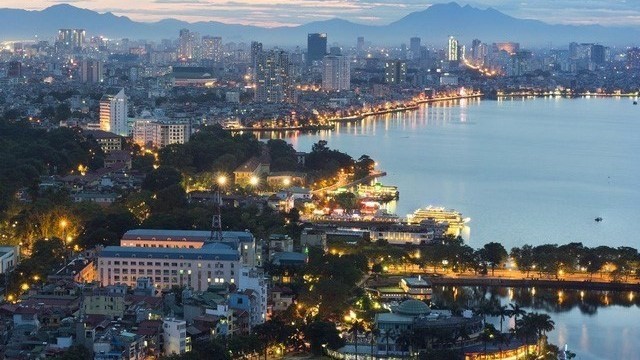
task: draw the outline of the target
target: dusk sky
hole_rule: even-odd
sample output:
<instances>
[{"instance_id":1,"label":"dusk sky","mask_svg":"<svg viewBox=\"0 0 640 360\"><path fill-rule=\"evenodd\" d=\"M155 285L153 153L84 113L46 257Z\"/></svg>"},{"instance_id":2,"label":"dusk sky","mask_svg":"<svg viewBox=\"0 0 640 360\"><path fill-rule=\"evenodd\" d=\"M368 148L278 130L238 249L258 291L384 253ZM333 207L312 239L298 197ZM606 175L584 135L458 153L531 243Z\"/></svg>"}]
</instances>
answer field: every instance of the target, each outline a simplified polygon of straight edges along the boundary
<instances>
[{"instance_id":1,"label":"dusk sky","mask_svg":"<svg viewBox=\"0 0 640 360\"><path fill-rule=\"evenodd\" d=\"M264 26L293 25L338 17L360 23L381 24L392 22L413 11L423 10L432 4L446 1L394 0L128 0L69 0L65 1L45 0L0 0L0 6L11 8L24 8L30 10L39 10L55 4L68 3L78 7L87 8L101 12L110 11L118 15L125 15L137 21L153 21L171 17L189 21L213 20L229 23L251 24ZM474 6L485 8L490 6L516 17L535 19L552 23L575 24L630 25L640 26L640 6L639 0L482 0L480 1L459 1L463 5L468 3Z\"/></svg>"}]
</instances>

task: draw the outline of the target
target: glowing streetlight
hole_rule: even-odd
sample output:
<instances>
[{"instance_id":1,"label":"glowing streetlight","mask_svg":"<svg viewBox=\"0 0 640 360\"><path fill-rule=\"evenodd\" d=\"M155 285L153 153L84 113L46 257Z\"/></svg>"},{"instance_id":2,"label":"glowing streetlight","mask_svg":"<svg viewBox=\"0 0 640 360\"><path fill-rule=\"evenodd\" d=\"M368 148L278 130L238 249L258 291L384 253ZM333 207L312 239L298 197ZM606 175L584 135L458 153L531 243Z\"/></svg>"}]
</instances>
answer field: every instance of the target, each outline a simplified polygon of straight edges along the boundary
<instances>
[{"instance_id":1,"label":"glowing streetlight","mask_svg":"<svg viewBox=\"0 0 640 360\"><path fill-rule=\"evenodd\" d=\"M59 223L59 226L64 230L68 225L68 221L65 219L61 219Z\"/></svg>"},{"instance_id":2,"label":"glowing streetlight","mask_svg":"<svg viewBox=\"0 0 640 360\"><path fill-rule=\"evenodd\" d=\"M283 181L283 185L288 187L289 185L290 187L291 182L292 181L288 178L285 178Z\"/></svg>"},{"instance_id":3,"label":"glowing streetlight","mask_svg":"<svg viewBox=\"0 0 640 360\"><path fill-rule=\"evenodd\" d=\"M251 186L257 186L259 182L259 178L257 176L253 176L251 177L249 182Z\"/></svg>"},{"instance_id":4,"label":"glowing streetlight","mask_svg":"<svg viewBox=\"0 0 640 360\"><path fill-rule=\"evenodd\" d=\"M21 286L21 288L23 291L27 291L29 289L29 285L27 283L23 283Z\"/></svg>"},{"instance_id":5,"label":"glowing streetlight","mask_svg":"<svg viewBox=\"0 0 640 360\"><path fill-rule=\"evenodd\" d=\"M217 184L220 186L224 186L227 182L227 177L223 175L219 175L217 179Z\"/></svg>"}]
</instances>

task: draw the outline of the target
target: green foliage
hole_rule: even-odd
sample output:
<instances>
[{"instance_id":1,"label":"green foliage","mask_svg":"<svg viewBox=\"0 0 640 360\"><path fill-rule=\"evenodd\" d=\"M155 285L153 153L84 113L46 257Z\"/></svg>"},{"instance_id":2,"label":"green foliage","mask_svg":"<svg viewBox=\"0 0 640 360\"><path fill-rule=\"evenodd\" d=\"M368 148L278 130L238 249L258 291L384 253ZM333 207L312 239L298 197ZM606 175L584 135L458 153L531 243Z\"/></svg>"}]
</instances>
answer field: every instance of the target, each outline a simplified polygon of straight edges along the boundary
<instances>
[{"instance_id":1,"label":"green foliage","mask_svg":"<svg viewBox=\"0 0 640 360\"><path fill-rule=\"evenodd\" d=\"M252 156L260 156L262 145L252 134L246 134L235 136L218 126L211 126L203 129L191 137L189 142L185 144L167 146L159 151L159 159L162 166L172 167L186 174L193 174L206 171L213 172L230 172Z\"/></svg>"},{"instance_id":2,"label":"green foliage","mask_svg":"<svg viewBox=\"0 0 640 360\"><path fill-rule=\"evenodd\" d=\"M312 151L307 156L305 164L306 169L317 178L328 178L333 176L338 173L342 169L350 169L354 164L354 160L347 154L334 150L330 150L327 146L327 141L321 140L312 146Z\"/></svg>"},{"instance_id":3,"label":"green foliage","mask_svg":"<svg viewBox=\"0 0 640 360\"><path fill-rule=\"evenodd\" d=\"M147 174L142 184L142 190L148 190L153 192L162 190L170 187L175 185L179 185L182 181L182 175L175 169L170 167L162 166Z\"/></svg>"},{"instance_id":4,"label":"green foliage","mask_svg":"<svg viewBox=\"0 0 640 360\"><path fill-rule=\"evenodd\" d=\"M308 324L303 330L305 337L310 344L310 351L315 355L322 355L323 351L323 345L325 345L329 348L334 350L344 346L344 341L340 336L339 332L336 327L335 323L328 321L323 321L317 320Z\"/></svg>"},{"instance_id":5,"label":"green foliage","mask_svg":"<svg viewBox=\"0 0 640 360\"><path fill-rule=\"evenodd\" d=\"M272 171L294 171L300 169L297 160L296 152L292 145L281 139L271 139L267 141L267 149L268 147L271 162L270 166Z\"/></svg>"}]
</instances>

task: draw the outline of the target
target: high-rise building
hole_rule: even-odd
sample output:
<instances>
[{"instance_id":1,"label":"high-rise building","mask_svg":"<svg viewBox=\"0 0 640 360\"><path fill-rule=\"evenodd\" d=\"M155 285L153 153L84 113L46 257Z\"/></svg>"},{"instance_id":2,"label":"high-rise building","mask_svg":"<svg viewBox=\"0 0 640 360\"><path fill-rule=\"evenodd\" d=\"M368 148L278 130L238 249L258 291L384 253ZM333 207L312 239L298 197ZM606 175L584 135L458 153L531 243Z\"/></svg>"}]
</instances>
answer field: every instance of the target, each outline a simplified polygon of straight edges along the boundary
<instances>
[{"instance_id":1,"label":"high-rise building","mask_svg":"<svg viewBox=\"0 0 640 360\"><path fill-rule=\"evenodd\" d=\"M202 58L208 60L212 60L215 62L221 62L223 59L223 46L221 37L203 36L202 39Z\"/></svg>"},{"instance_id":2,"label":"high-rise building","mask_svg":"<svg viewBox=\"0 0 640 360\"><path fill-rule=\"evenodd\" d=\"M459 59L459 45L457 40L452 36L450 36L448 41L447 56L447 60L450 61L458 61Z\"/></svg>"},{"instance_id":3,"label":"high-rise building","mask_svg":"<svg viewBox=\"0 0 640 360\"><path fill-rule=\"evenodd\" d=\"M627 50L626 59L626 63L628 68L633 69L640 69L640 48L636 47Z\"/></svg>"},{"instance_id":4,"label":"high-rise building","mask_svg":"<svg viewBox=\"0 0 640 360\"><path fill-rule=\"evenodd\" d=\"M280 50L272 50L268 51L260 51L256 57L256 67L255 100L259 102L288 102L293 101L293 91L292 80L290 74L290 66L288 53Z\"/></svg>"},{"instance_id":5,"label":"high-rise building","mask_svg":"<svg viewBox=\"0 0 640 360\"><path fill-rule=\"evenodd\" d=\"M62 46L69 49L78 49L82 48L85 42L86 32L84 29L59 29L58 34L57 43Z\"/></svg>"},{"instance_id":6,"label":"high-rise building","mask_svg":"<svg viewBox=\"0 0 640 360\"><path fill-rule=\"evenodd\" d=\"M181 61L188 61L194 59L195 35L187 29L181 29L179 35L179 41L178 56Z\"/></svg>"},{"instance_id":7,"label":"high-rise building","mask_svg":"<svg viewBox=\"0 0 640 360\"><path fill-rule=\"evenodd\" d=\"M347 57L330 55L331 56L325 56L323 60L323 72L322 89L329 91L335 91L350 90L350 65Z\"/></svg>"},{"instance_id":8,"label":"high-rise building","mask_svg":"<svg viewBox=\"0 0 640 360\"><path fill-rule=\"evenodd\" d=\"M89 59L84 59L81 63L81 74L80 78L83 83L101 83L103 80L103 66L101 61Z\"/></svg>"},{"instance_id":9,"label":"high-rise building","mask_svg":"<svg viewBox=\"0 0 640 360\"><path fill-rule=\"evenodd\" d=\"M101 130L114 133L123 136L128 136L127 111L127 99L123 88L109 88L100 100L100 113L99 117Z\"/></svg>"},{"instance_id":10,"label":"high-rise building","mask_svg":"<svg viewBox=\"0 0 640 360\"><path fill-rule=\"evenodd\" d=\"M591 53L591 61L597 65L601 65L605 63L606 61L607 55L606 57L607 50L606 46L595 44L592 46Z\"/></svg>"},{"instance_id":11,"label":"high-rise building","mask_svg":"<svg viewBox=\"0 0 640 360\"><path fill-rule=\"evenodd\" d=\"M385 62L385 83L395 85L404 83L406 81L407 65L405 61L397 60L389 60Z\"/></svg>"},{"instance_id":12,"label":"high-rise building","mask_svg":"<svg viewBox=\"0 0 640 360\"><path fill-rule=\"evenodd\" d=\"M411 59L416 60L420 60L421 56L421 38L417 37L412 37L410 40L410 46L409 50L411 51Z\"/></svg>"},{"instance_id":13,"label":"high-rise building","mask_svg":"<svg viewBox=\"0 0 640 360\"><path fill-rule=\"evenodd\" d=\"M365 44L365 38L361 36L357 38L356 49L357 53L360 54L364 52Z\"/></svg>"},{"instance_id":14,"label":"high-rise building","mask_svg":"<svg viewBox=\"0 0 640 360\"><path fill-rule=\"evenodd\" d=\"M312 66L313 62L322 60L327 53L327 37L326 33L308 33L307 60L307 64Z\"/></svg>"}]
</instances>

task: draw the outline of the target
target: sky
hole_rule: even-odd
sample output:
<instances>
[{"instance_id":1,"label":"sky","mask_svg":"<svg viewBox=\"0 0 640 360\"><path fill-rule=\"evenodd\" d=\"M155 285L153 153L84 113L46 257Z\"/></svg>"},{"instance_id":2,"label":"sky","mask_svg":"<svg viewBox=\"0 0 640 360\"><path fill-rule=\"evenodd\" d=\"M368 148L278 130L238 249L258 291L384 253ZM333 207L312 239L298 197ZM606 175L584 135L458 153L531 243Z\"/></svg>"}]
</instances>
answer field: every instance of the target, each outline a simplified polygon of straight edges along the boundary
<instances>
[{"instance_id":1,"label":"sky","mask_svg":"<svg viewBox=\"0 0 640 360\"><path fill-rule=\"evenodd\" d=\"M435 3L451 1L430 0L426 1L416 0L68 0L64 1L48 0L0 0L0 7L39 10L55 4L65 3L102 12L110 11L117 15L125 15L136 21L155 21L166 18L175 18L191 22L212 20L228 23L260 25L264 26L297 25L319 20L324 20L337 17L364 24L387 24L415 11L423 10ZM640 0L458 0L461 5L469 4L481 8L492 7L515 17L533 19L558 24L599 24L607 26L640 26Z\"/></svg>"}]
</instances>

